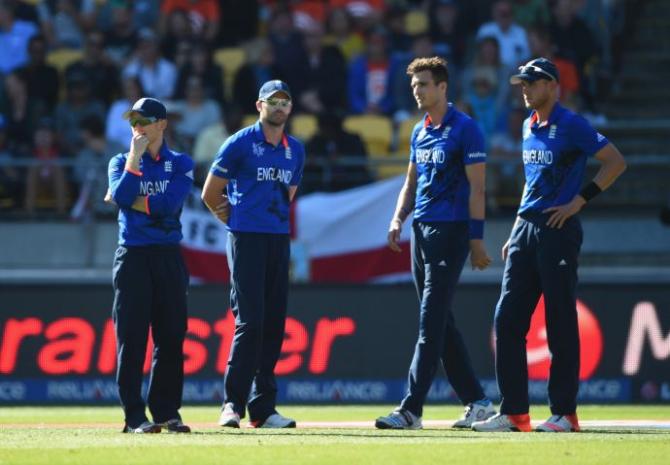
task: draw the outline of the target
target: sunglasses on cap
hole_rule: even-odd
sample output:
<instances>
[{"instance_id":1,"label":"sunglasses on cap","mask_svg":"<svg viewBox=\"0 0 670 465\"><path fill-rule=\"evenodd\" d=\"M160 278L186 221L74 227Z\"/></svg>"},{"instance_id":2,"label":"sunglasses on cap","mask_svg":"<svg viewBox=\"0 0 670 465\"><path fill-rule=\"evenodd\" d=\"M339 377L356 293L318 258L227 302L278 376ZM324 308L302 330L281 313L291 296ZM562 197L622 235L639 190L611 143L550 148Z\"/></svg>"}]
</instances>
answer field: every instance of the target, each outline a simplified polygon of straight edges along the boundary
<instances>
[{"instance_id":1,"label":"sunglasses on cap","mask_svg":"<svg viewBox=\"0 0 670 465\"><path fill-rule=\"evenodd\" d=\"M538 66L534 65L523 65L518 68L521 74L526 74L530 72L533 72L542 74L546 76L551 80L556 80L556 77L551 74Z\"/></svg>"},{"instance_id":2,"label":"sunglasses on cap","mask_svg":"<svg viewBox=\"0 0 670 465\"><path fill-rule=\"evenodd\" d=\"M131 127L135 127L137 125L144 127L149 125L155 123L158 119L154 117L136 117L134 118L130 118L129 121Z\"/></svg>"},{"instance_id":3,"label":"sunglasses on cap","mask_svg":"<svg viewBox=\"0 0 670 465\"><path fill-rule=\"evenodd\" d=\"M292 103L291 100L286 99L272 98L267 98L269 99L262 100L260 100L264 102L268 105L272 107L288 108Z\"/></svg>"}]
</instances>

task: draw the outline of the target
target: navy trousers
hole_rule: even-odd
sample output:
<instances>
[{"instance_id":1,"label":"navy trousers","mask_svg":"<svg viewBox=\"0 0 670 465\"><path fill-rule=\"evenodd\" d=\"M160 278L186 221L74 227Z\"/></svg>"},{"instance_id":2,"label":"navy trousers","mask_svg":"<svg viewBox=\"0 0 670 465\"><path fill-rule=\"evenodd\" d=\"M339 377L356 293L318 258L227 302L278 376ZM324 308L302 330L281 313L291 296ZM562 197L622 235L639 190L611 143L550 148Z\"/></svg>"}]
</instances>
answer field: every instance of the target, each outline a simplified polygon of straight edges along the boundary
<instances>
[{"instance_id":1,"label":"navy trousers","mask_svg":"<svg viewBox=\"0 0 670 465\"><path fill-rule=\"evenodd\" d=\"M424 223L416 221L413 223L412 246L412 268L414 280L420 303L419 333L408 377L408 392L400 406L406 409L418 416L422 416L423 406L440 361L452 386L464 405L485 397L480 384L474 373L464 341L455 323L451 307L454 291L469 251L468 222L456 222Z\"/></svg>"},{"instance_id":2,"label":"navy trousers","mask_svg":"<svg viewBox=\"0 0 670 465\"><path fill-rule=\"evenodd\" d=\"M224 382L225 390L224 404L231 402L235 411L243 418L248 406L250 421L262 421L275 412L277 391L274 369L279 357L284 336L288 294L290 247L289 235L240 232L230 232L228 243L228 261L231 272L231 307L236 319L235 331Z\"/></svg>"},{"instance_id":3,"label":"navy trousers","mask_svg":"<svg viewBox=\"0 0 670 465\"><path fill-rule=\"evenodd\" d=\"M124 410L126 423L133 428L146 421L145 405L141 392L143 369L150 326L152 334L154 346L147 402L154 421L161 423L171 419L180 418L178 411L181 406L183 387L183 344L187 327L187 291L189 276L178 245L162 246L132 247L119 246L115 255L113 269L113 282L114 292L113 315L117 340L117 381L120 399Z\"/></svg>"},{"instance_id":4,"label":"navy trousers","mask_svg":"<svg viewBox=\"0 0 670 465\"><path fill-rule=\"evenodd\" d=\"M578 218L573 216L566 221L561 229L550 228L545 225L549 215L526 215L519 220L511 234L509 251L505 266L500 299L497 305L494 322L496 337L496 374L502 399L500 411L505 414L523 414L529 412L526 338L532 315L541 294L544 294L548 345L552 358L548 386L549 403L552 413L558 415L573 414L576 410L576 400L578 389L579 359L580 349L576 305L576 296L578 257L582 241L582 229Z\"/></svg>"}]
</instances>

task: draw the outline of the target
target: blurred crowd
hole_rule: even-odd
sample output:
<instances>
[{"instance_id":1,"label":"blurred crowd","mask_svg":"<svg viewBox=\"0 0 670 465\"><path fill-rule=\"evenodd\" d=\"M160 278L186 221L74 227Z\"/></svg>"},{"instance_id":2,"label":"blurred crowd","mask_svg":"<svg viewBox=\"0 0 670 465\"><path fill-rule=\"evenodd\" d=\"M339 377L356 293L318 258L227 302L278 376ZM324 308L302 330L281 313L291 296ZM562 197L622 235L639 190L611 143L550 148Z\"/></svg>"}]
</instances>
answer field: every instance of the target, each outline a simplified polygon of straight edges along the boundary
<instances>
[{"instance_id":1,"label":"blurred crowd","mask_svg":"<svg viewBox=\"0 0 670 465\"><path fill-rule=\"evenodd\" d=\"M380 175L365 159L396 153L406 161L403 125L418 118L405 67L415 57L439 55L447 59L449 68L449 100L475 118L486 137L490 159L498 161L490 172L490 188L498 199L519 195L521 123L527 114L517 89L508 85L508 76L531 57L546 56L558 64L562 104L583 112L597 124L605 121L598 104L616 85L630 4L628 0L298 0L289 1L215 0L0 0L0 209L30 216L50 214L77 218L111 213L102 201L106 184L106 163L114 154L127 150L131 136L130 125L120 117L140 96L152 96L165 101L169 112L169 145L190 154L196 162L198 180L202 180L217 150L227 136L253 120L258 89L266 79L284 79L293 91L294 115L310 115L314 126L306 137L308 164L302 192L342 190L372 181ZM392 129L386 145L373 154L365 140L365 128L344 124L353 115L369 115L386 119Z\"/></svg>"}]
</instances>

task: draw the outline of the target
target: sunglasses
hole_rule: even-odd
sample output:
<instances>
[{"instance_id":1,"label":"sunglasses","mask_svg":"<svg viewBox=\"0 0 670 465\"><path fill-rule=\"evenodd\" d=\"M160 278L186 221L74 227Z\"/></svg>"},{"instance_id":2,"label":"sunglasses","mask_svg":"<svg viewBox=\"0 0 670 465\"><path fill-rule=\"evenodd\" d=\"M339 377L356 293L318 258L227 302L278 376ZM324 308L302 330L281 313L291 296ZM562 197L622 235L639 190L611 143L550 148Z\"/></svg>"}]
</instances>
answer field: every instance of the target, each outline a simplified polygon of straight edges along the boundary
<instances>
[{"instance_id":1,"label":"sunglasses","mask_svg":"<svg viewBox=\"0 0 670 465\"><path fill-rule=\"evenodd\" d=\"M521 74L525 74L530 72L534 72L542 74L546 76L551 80L556 80L555 76L539 67L534 65L523 65L525 66L520 66L519 69Z\"/></svg>"},{"instance_id":2,"label":"sunglasses","mask_svg":"<svg viewBox=\"0 0 670 465\"><path fill-rule=\"evenodd\" d=\"M135 127L137 125L144 127L149 125L155 123L158 119L154 117L140 117L138 118L131 118L129 121L131 127Z\"/></svg>"},{"instance_id":3,"label":"sunglasses","mask_svg":"<svg viewBox=\"0 0 670 465\"><path fill-rule=\"evenodd\" d=\"M284 99L280 99L271 98L263 100L261 101L265 102L268 106L274 107L287 108L292 104L291 100Z\"/></svg>"}]
</instances>

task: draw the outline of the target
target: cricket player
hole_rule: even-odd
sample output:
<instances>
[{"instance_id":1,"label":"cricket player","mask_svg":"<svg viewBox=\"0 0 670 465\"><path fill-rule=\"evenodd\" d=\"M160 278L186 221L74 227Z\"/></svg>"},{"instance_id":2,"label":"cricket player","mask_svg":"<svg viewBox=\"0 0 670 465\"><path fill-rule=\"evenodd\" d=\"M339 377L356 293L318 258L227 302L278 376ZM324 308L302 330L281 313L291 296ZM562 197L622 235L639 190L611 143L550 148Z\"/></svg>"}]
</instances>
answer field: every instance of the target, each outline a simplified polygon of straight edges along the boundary
<instances>
[{"instance_id":1,"label":"cricket player","mask_svg":"<svg viewBox=\"0 0 670 465\"><path fill-rule=\"evenodd\" d=\"M454 108L447 100L448 74L446 61L438 57L414 59L406 69L411 78L411 87L419 109L426 113L411 133L410 160L406 180L398 198L397 207L389 227L388 244L393 251L400 252L399 243L402 225L414 209L412 229L412 270L420 304L419 333L408 377L408 392L398 408L389 414L376 420L376 427L383 429L418 429L422 427L423 406L440 361L449 381L465 407L464 415L453 427L469 428L475 420L483 420L495 414L491 401L487 399L473 371L464 341L455 323L451 307L455 288L468 255L473 269L484 270L491 262L483 243L485 210L485 165L486 158L484 139L474 120Z\"/></svg>"},{"instance_id":2,"label":"cricket player","mask_svg":"<svg viewBox=\"0 0 670 465\"><path fill-rule=\"evenodd\" d=\"M548 346L551 353L551 365L548 386L549 403L552 416L536 428L539 432L574 432L580 430L576 410L580 354L576 300L578 258L582 241L582 227L577 215L586 204L610 186L625 170L626 164L620 152L582 117L558 104L559 74L555 65L545 58L537 58L520 67L518 73L510 78L511 85L521 85L526 107L533 111L523 124L522 154L525 174L525 185L516 220L509 239L502 248L502 257L505 262L501 293L495 312L494 324L496 336L496 375L502 399L499 414L483 422L475 422L472 427L475 431L530 431L526 338L532 315L540 296L544 294ZM590 156L602 164L594 179L582 187L586 162Z\"/></svg>"}]
</instances>

